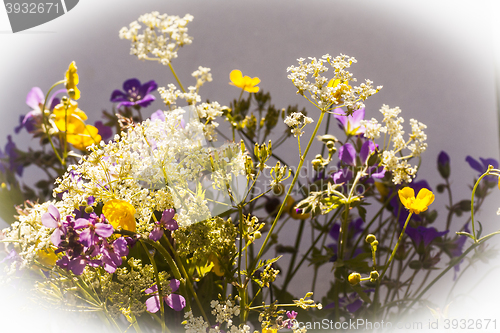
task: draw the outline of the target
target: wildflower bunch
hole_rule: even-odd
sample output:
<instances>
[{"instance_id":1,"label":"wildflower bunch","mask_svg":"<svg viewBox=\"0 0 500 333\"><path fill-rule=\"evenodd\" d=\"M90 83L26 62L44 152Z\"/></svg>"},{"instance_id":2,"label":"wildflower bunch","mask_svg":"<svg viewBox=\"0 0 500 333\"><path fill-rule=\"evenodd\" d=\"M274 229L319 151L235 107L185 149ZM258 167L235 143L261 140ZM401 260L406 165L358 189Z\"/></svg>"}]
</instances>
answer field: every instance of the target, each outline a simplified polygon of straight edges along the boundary
<instances>
[{"instance_id":1,"label":"wildflower bunch","mask_svg":"<svg viewBox=\"0 0 500 333\"><path fill-rule=\"evenodd\" d=\"M351 73L347 70L352 64L357 62L355 58L342 54L336 57L327 54L318 59L311 57L298 59L299 65L287 67L287 72L291 72L288 77L298 89L297 93L305 97L309 100L321 110L332 110L337 107L341 106L345 106L349 115L354 111L364 107L363 101L380 90L382 86L374 88L372 81L368 80L364 83L358 86L351 86L349 82L357 82ZM325 73L330 69L325 65L330 65L334 72L332 77L328 78ZM307 91L309 96L304 95Z\"/></svg>"},{"instance_id":2,"label":"wildflower bunch","mask_svg":"<svg viewBox=\"0 0 500 333\"><path fill-rule=\"evenodd\" d=\"M382 152L381 164L386 168L386 170L392 172L392 180L394 184L400 184L403 182L410 183L415 176L417 171L417 166L412 166L407 162L414 157L420 157L420 154L426 150L427 146L426 140L427 136L424 132L427 126L416 120L410 119L412 131L408 140L404 139L403 123L404 119L398 115L401 113L400 107L392 108L384 104L380 110L384 117L383 120L386 126L383 126L374 118L368 121L364 120L360 123L367 128L363 136L373 140L379 138L381 133L384 133L384 146L380 148ZM405 149L411 150L408 155L396 156Z\"/></svg>"},{"instance_id":3,"label":"wildflower bunch","mask_svg":"<svg viewBox=\"0 0 500 333\"><path fill-rule=\"evenodd\" d=\"M121 39L126 39L131 41L131 47L130 54L135 55L142 60L154 60L158 61L164 65L169 65L172 59L177 58L177 51L181 46L192 44L192 38L187 33L187 24L193 20L193 16L187 14L182 18L178 16L171 16L154 11L140 16L138 20L130 23L129 28L124 27L120 30L119 35ZM145 25L144 29L140 33L141 23ZM157 58L150 58L151 54Z\"/></svg>"}]
</instances>

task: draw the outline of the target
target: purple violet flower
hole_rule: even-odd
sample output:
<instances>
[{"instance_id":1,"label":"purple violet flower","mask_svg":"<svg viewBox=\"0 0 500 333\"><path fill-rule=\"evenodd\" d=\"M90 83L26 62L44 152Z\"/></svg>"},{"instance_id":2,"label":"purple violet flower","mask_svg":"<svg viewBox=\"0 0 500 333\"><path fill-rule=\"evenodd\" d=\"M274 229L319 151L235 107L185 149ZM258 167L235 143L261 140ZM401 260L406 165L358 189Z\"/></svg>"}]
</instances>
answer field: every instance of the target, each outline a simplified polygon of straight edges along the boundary
<instances>
[{"instance_id":1,"label":"purple violet flower","mask_svg":"<svg viewBox=\"0 0 500 333\"><path fill-rule=\"evenodd\" d=\"M105 141L111 138L113 134L113 131L111 127L104 125L102 121L96 121L94 125L98 130L99 135L101 136L101 140Z\"/></svg>"},{"instance_id":2,"label":"purple violet flower","mask_svg":"<svg viewBox=\"0 0 500 333\"><path fill-rule=\"evenodd\" d=\"M114 229L112 225L108 223L100 222L102 221L107 221L102 213L99 218L95 213L91 213L89 219L80 218L75 221L75 230L84 229L79 235L80 240L83 245L88 248L92 246L97 244L100 239L99 237L107 238L113 234Z\"/></svg>"},{"instance_id":3,"label":"purple violet flower","mask_svg":"<svg viewBox=\"0 0 500 333\"><path fill-rule=\"evenodd\" d=\"M334 116L339 122L339 126L344 130L347 135L352 136L357 135L364 134L365 130L365 126L361 125L361 121L364 120L365 113L365 109L361 108L353 112L351 116L347 116L344 110L340 108L336 108L334 111Z\"/></svg>"},{"instance_id":4,"label":"purple violet flower","mask_svg":"<svg viewBox=\"0 0 500 333\"><path fill-rule=\"evenodd\" d=\"M159 120L163 122L167 121L166 120L164 112L160 109L153 113L150 118L151 120L152 121Z\"/></svg>"},{"instance_id":5,"label":"purple violet flower","mask_svg":"<svg viewBox=\"0 0 500 333\"><path fill-rule=\"evenodd\" d=\"M413 240L417 248L423 244L424 248L428 246L433 240L446 234L450 231L448 230L442 232L439 232L433 227L428 228L423 226L419 226L415 228L408 226L406 230L406 234Z\"/></svg>"},{"instance_id":6,"label":"purple violet flower","mask_svg":"<svg viewBox=\"0 0 500 333\"><path fill-rule=\"evenodd\" d=\"M109 273L113 273L117 270L115 269L123 263L121 257L127 256L129 251L128 246L127 240L122 237L117 239L111 244L107 243L107 241L103 241L104 245L101 251L103 252L102 262L104 269Z\"/></svg>"},{"instance_id":7,"label":"purple violet flower","mask_svg":"<svg viewBox=\"0 0 500 333\"><path fill-rule=\"evenodd\" d=\"M438 163L438 170L441 176L445 179L447 179L450 175L450 159L447 153L443 151L442 150L438 156L437 165Z\"/></svg>"},{"instance_id":8,"label":"purple violet flower","mask_svg":"<svg viewBox=\"0 0 500 333\"><path fill-rule=\"evenodd\" d=\"M150 92L157 89L156 81L152 80L143 84L136 78L132 78L124 82L123 87L124 92L118 90L114 90L111 97L111 102L119 102L117 108L124 106L129 107L137 105L141 107L147 107L155 100L154 96L150 94Z\"/></svg>"},{"instance_id":9,"label":"purple violet flower","mask_svg":"<svg viewBox=\"0 0 500 333\"><path fill-rule=\"evenodd\" d=\"M146 294L153 295L145 301L147 311L151 313L157 313L160 309L160 301L158 293L158 288L156 284L151 287L145 290ZM176 311L181 311L186 305L185 298L181 295L175 294L171 294L163 297L163 299L167 305L171 308ZM180 285L180 280L175 279L170 280L170 285L172 292L177 291Z\"/></svg>"},{"instance_id":10,"label":"purple violet flower","mask_svg":"<svg viewBox=\"0 0 500 333\"><path fill-rule=\"evenodd\" d=\"M499 165L498 161L492 158L482 159L484 158L479 158L481 162L481 163L470 156L466 156L466 162L468 162L470 166L470 167L479 172L479 176L480 175L487 171L489 165L491 165L496 169L498 169ZM487 176L483 178L489 182L494 182L498 179L497 178L496 176Z\"/></svg>"},{"instance_id":11,"label":"purple violet flower","mask_svg":"<svg viewBox=\"0 0 500 333\"><path fill-rule=\"evenodd\" d=\"M355 166L356 164L356 151L354 147L349 143L345 143L344 145L339 148L339 158L343 163L348 165Z\"/></svg>"},{"instance_id":12,"label":"purple violet flower","mask_svg":"<svg viewBox=\"0 0 500 333\"><path fill-rule=\"evenodd\" d=\"M157 224L150 233L149 238L154 241L158 241L163 235L165 229L172 231L177 230L178 226L177 221L172 218L175 216L175 210L173 209L167 209L162 213L162 217L160 221L155 223Z\"/></svg>"},{"instance_id":13,"label":"purple violet flower","mask_svg":"<svg viewBox=\"0 0 500 333\"><path fill-rule=\"evenodd\" d=\"M58 247L61 242L62 235L66 235L66 230L65 226L61 223L60 214L57 208L52 205L48 205L48 211L42 215L41 219L44 226L49 228L53 228L55 229L51 236L51 240L54 245Z\"/></svg>"},{"instance_id":14,"label":"purple violet flower","mask_svg":"<svg viewBox=\"0 0 500 333\"><path fill-rule=\"evenodd\" d=\"M367 162L370 156L376 151L377 147L371 140L366 140L363 144L360 150L360 159L362 164L365 165Z\"/></svg>"},{"instance_id":15,"label":"purple violet flower","mask_svg":"<svg viewBox=\"0 0 500 333\"><path fill-rule=\"evenodd\" d=\"M0 171L5 172L7 167L11 171L16 173L20 176L22 176L24 168L23 164L18 163L17 158L18 160L19 156L16 145L12 140L11 134L6 137L8 141L5 147L5 153L0 150L0 159L5 160L0 162Z\"/></svg>"},{"instance_id":16,"label":"purple violet flower","mask_svg":"<svg viewBox=\"0 0 500 333\"><path fill-rule=\"evenodd\" d=\"M31 107L32 110L25 115L20 116L20 124L15 129L16 134L20 132L24 126L29 133L34 133L38 129L42 123L42 112L41 110L43 106L45 97L42 91L39 87L33 87L28 94L26 100L26 104ZM58 104L61 102L58 98L54 97L61 92L65 92L66 88L55 92L49 100L47 106L51 110Z\"/></svg>"}]
</instances>

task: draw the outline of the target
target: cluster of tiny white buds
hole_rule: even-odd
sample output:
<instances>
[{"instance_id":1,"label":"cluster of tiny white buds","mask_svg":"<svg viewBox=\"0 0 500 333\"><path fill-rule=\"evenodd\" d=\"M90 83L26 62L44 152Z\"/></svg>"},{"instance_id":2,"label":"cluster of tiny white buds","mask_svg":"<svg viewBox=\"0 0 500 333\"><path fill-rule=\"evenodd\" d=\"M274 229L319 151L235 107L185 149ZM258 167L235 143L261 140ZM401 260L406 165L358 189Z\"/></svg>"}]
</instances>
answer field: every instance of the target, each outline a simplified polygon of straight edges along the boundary
<instances>
[{"instance_id":1,"label":"cluster of tiny white buds","mask_svg":"<svg viewBox=\"0 0 500 333\"><path fill-rule=\"evenodd\" d=\"M198 70L194 71L191 75L196 78L197 84L196 82L196 87L197 89L202 86L205 82L211 82L212 80L212 75L210 72L210 68L199 66Z\"/></svg>"},{"instance_id":2,"label":"cluster of tiny white buds","mask_svg":"<svg viewBox=\"0 0 500 333\"><path fill-rule=\"evenodd\" d=\"M294 134L294 137L300 136L305 133L302 130L305 126L315 121L311 118L304 115L300 112L295 112L285 118L284 123L288 126L292 128L290 132Z\"/></svg>"},{"instance_id":3,"label":"cluster of tiny white buds","mask_svg":"<svg viewBox=\"0 0 500 333\"><path fill-rule=\"evenodd\" d=\"M373 140L380 137L380 133L384 133L389 136L389 140L383 148L381 163L387 171L392 172L392 179L394 184L399 184L403 182L410 183L415 176L418 168L409 164L408 160L413 157L417 157L426 150L427 146L425 142L427 136L423 131L428 127L414 119L410 120L412 132L408 141L405 141L403 127L404 119L398 115L402 112L399 107L391 108L384 104L380 110L384 117L383 120L385 126L380 125L374 117L369 121L362 121L361 124L365 126L365 137ZM404 149L408 149L411 153L405 156L399 157L395 155Z\"/></svg>"},{"instance_id":4,"label":"cluster of tiny white buds","mask_svg":"<svg viewBox=\"0 0 500 333\"><path fill-rule=\"evenodd\" d=\"M129 28L123 27L119 32L120 39L126 39L132 41L130 53L138 56L139 59L146 60L156 60L165 65L170 64L171 60L177 57L177 51L182 46L192 44L192 38L187 33L187 24L193 20L193 16L188 14L182 18L178 16L170 16L166 14L160 15L157 11L139 16L138 20L130 23ZM144 30L140 34L139 31L142 27L137 21L142 22L145 26ZM149 58L150 53L157 58Z\"/></svg>"},{"instance_id":5,"label":"cluster of tiny white buds","mask_svg":"<svg viewBox=\"0 0 500 333\"><path fill-rule=\"evenodd\" d=\"M182 92L176 88L174 84L168 84L168 90L163 87L159 87L157 90L159 93L164 102L167 106L175 105L177 99Z\"/></svg>"}]
</instances>

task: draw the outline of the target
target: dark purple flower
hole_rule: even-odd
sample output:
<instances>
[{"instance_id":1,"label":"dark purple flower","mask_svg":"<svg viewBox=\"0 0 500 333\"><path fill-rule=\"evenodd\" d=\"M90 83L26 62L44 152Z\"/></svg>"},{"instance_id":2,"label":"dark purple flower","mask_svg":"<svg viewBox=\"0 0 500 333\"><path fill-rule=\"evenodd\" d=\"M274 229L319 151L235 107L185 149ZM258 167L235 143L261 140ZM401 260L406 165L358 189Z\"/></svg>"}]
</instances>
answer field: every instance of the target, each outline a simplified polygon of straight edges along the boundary
<instances>
[{"instance_id":1,"label":"dark purple flower","mask_svg":"<svg viewBox=\"0 0 500 333\"><path fill-rule=\"evenodd\" d=\"M450 249L450 253L452 257L452 258L457 257L459 257L463 252L463 247L468 237L464 235L460 235L454 242L454 246ZM454 279L452 280L456 280L457 274L460 270L460 265L463 261L463 258L461 261L454 266ZM470 233L470 231L468 228L468 224L466 224L463 230L468 233Z\"/></svg>"},{"instance_id":2,"label":"dark purple flower","mask_svg":"<svg viewBox=\"0 0 500 333\"><path fill-rule=\"evenodd\" d=\"M363 304L363 302L359 297L357 293L353 293L345 297L340 297L339 300L339 304L340 308L346 307L345 308L351 313L353 313L360 309ZM336 305L334 301L333 303L328 304L323 308L326 309L330 309L335 308ZM372 290L365 290L366 294Z\"/></svg>"},{"instance_id":3,"label":"dark purple flower","mask_svg":"<svg viewBox=\"0 0 500 333\"><path fill-rule=\"evenodd\" d=\"M335 184L339 184L346 183L349 181L353 178L353 174L351 170L347 168L344 168L333 174L331 176Z\"/></svg>"},{"instance_id":4,"label":"dark purple flower","mask_svg":"<svg viewBox=\"0 0 500 333\"><path fill-rule=\"evenodd\" d=\"M75 275L81 275L83 272L86 266L97 267L101 264L100 260L92 260L87 258L83 256L78 256L71 259L68 256L64 256L55 263L62 268L67 270L71 270Z\"/></svg>"},{"instance_id":5,"label":"dark purple flower","mask_svg":"<svg viewBox=\"0 0 500 333\"><path fill-rule=\"evenodd\" d=\"M339 158L343 163L348 165L355 166L356 164L356 151L354 147L349 143L345 143L344 145L339 148Z\"/></svg>"},{"instance_id":6,"label":"dark purple flower","mask_svg":"<svg viewBox=\"0 0 500 333\"><path fill-rule=\"evenodd\" d=\"M162 213L162 217L160 221L155 223L158 225L154 227L149 236L150 239L154 241L158 241L163 235L164 231L162 230L166 229L172 231L177 230L178 226L177 222L173 218L175 215L175 210L173 209L167 209Z\"/></svg>"},{"instance_id":7,"label":"dark purple flower","mask_svg":"<svg viewBox=\"0 0 500 333\"><path fill-rule=\"evenodd\" d=\"M379 179L384 178L386 172L385 167L381 166L380 167L374 166L373 166L368 169L368 174L370 177Z\"/></svg>"},{"instance_id":8,"label":"dark purple flower","mask_svg":"<svg viewBox=\"0 0 500 333\"><path fill-rule=\"evenodd\" d=\"M85 247L89 248L97 243L100 239L100 237L106 238L112 236L114 229L112 225L108 223L101 222L106 220L103 214L99 218L95 213L91 213L89 219L80 218L75 221L75 230L86 229L80 232L79 237L81 242Z\"/></svg>"},{"instance_id":9,"label":"dark purple flower","mask_svg":"<svg viewBox=\"0 0 500 333\"><path fill-rule=\"evenodd\" d=\"M364 228L362 228L362 224L365 222L360 218L357 219L353 221L351 221L348 225L348 232L352 234L352 238L358 234L364 230ZM337 241L339 236L340 230L340 224L338 223L334 223L331 228L329 232L329 234L333 239Z\"/></svg>"},{"instance_id":10,"label":"dark purple flower","mask_svg":"<svg viewBox=\"0 0 500 333\"><path fill-rule=\"evenodd\" d=\"M102 258L102 263L105 270L109 273L113 273L117 270L115 269L123 263L121 257L127 256L129 251L128 246L127 240L122 237L117 239L111 244L107 243L105 240L103 241L104 245L101 251L103 255Z\"/></svg>"},{"instance_id":11,"label":"dark purple flower","mask_svg":"<svg viewBox=\"0 0 500 333\"><path fill-rule=\"evenodd\" d=\"M450 159L447 153L443 151L442 150L438 156L437 164L438 162L438 170L441 176L446 179L449 177L450 173Z\"/></svg>"},{"instance_id":12,"label":"dark purple flower","mask_svg":"<svg viewBox=\"0 0 500 333\"><path fill-rule=\"evenodd\" d=\"M470 156L466 156L466 160L473 169L479 172L479 176L480 175L487 171L489 165L491 165L496 169L498 169L499 165L498 161L492 158L482 159L484 158L479 158L481 162L481 163ZM498 179L497 178L496 176L486 176L484 179L489 182L494 182Z\"/></svg>"},{"instance_id":13,"label":"dark purple flower","mask_svg":"<svg viewBox=\"0 0 500 333\"><path fill-rule=\"evenodd\" d=\"M145 301L148 312L153 313L157 313L160 309L160 302L157 285L156 284L151 287L145 290L146 294L153 295ZM186 302L184 297L180 295L176 294L169 294L171 295L164 296L163 299L168 306L176 311L180 311L186 306ZM180 281L176 279L170 280L170 285L172 292L177 291L180 285Z\"/></svg>"},{"instance_id":14,"label":"dark purple flower","mask_svg":"<svg viewBox=\"0 0 500 333\"><path fill-rule=\"evenodd\" d=\"M422 244L424 248L428 246L433 240L446 234L450 231L448 230L442 232L438 232L434 227L428 228L423 226L419 226L415 228L408 226L406 232L408 235L414 242L417 248Z\"/></svg>"},{"instance_id":15,"label":"dark purple flower","mask_svg":"<svg viewBox=\"0 0 500 333\"><path fill-rule=\"evenodd\" d=\"M364 108L359 109L353 112L351 116L347 116L343 109L338 108L334 110L334 116L339 122L339 126L345 131L347 135L352 136L357 135L364 134L365 130L365 126L361 125L361 121L364 120L365 112Z\"/></svg>"},{"instance_id":16,"label":"dark purple flower","mask_svg":"<svg viewBox=\"0 0 500 333\"><path fill-rule=\"evenodd\" d=\"M96 121L94 125L98 130L99 135L100 135L102 140L105 141L112 137L113 133L112 128L108 126L104 125L102 121Z\"/></svg>"},{"instance_id":17,"label":"dark purple flower","mask_svg":"<svg viewBox=\"0 0 500 333\"><path fill-rule=\"evenodd\" d=\"M0 150L0 159L5 161L0 162L0 171L5 172L7 167L11 171L16 173L20 176L22 176L24 168L24 165L18 162L19 154L17 148L10 135L7 136L8 141L5 147L5 153Z\"/></svg>"},{"instance_id":18,"label":"dark purple flower","mask_svg":"<svg viewBox=\"0 0 500 333\"><path fill-rule=\"evenodd\" d=\"M141 107L147 107L155 100L154 96L150 94L150 92L157 89L156 81L152 80L143 84L136 78L132 78L124 82L123 87L124 92L118 90L114 90L111 97L111 102L119 102L117 108L124 106L129 107L137 105Z\"/></svg>"}]
</instances>

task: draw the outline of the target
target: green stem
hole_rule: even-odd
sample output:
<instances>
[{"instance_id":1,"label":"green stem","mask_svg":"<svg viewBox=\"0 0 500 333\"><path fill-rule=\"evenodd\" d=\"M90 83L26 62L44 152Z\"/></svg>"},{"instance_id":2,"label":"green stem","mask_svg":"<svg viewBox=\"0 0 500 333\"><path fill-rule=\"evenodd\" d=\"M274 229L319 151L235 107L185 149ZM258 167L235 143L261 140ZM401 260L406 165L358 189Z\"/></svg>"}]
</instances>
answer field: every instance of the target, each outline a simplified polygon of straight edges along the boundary
<instances>
[{"instance_id":1,"label":"green stem","mask_svg":"<svg viewBox=\"0 0 500 333\"><path fill-rule=\"evenodd\" d=\"M292 191L297 180L306 157L311 146L315 138L325 114L325 110L321 110L321 113L315 128L311 137L304 152L304 154L301 158L295 175L285 197L276 217L273 222L269 231L251 267L249 274L252 274L254 269L262 255L266 246L269 241L273 231L276 225L284 210L285 204Z\"/></svg>"},{"instance_id":2,"label":"green stem","mask_svg":"<svg viewBox=\"0 0 500 333\"><path fill-rule=\"evenodd\" d=\"M181 89L185 94L186 92L186 91L183 86L174 69L170 62L169 61L168 65L170 69Z\"/></svg>"},{"instance_id":3,"label":"green stem","mask_svg":"<svg viewBox=\"0 0 500 333\"><path fill-rule=\"evenodd\" d=\"M164 307L162 284L159 278L159 274L157 266L154 257L149 251L147 247L144 243L143 241L140 241L141 244L146 253L147 254L152 265L154 270L154 274L156 282L157 287L160 306L161 324L161 326L162 332L166 332L165 318Z\"/></svg>"},{"instance_id":4,"label":"green stem","mask_svg":"<svg viewBox=\"0 0 500 333\"><path fill-rule=\"evenodd\" d=\"M49 133L49 126L45 112L46 104L51 91L57 86L57 85L62 84L66 81L62 80L55 83L55 84L51 86L46 95L42 108L42 117L44 124L47 137L56 156L62 165L64 166L65 164L64 160L61 158L54 145L51 137Z\"/></svg>"},{"instance_id":5,"label":"green stem","mask_svg":"<svg viewBox=\"0 0 500 333\"><path fill-rule=\"evenodd\" d=\"M181 272L184 277L185 280L188 287L193 295L194 299L198 306L202 315L207 323L209 323L209 319L204 310L191 281L180 258L170 242L166 237L165 233L163 236L164 241L168 244L169 248L172 252L174 255L174 257L177 262Z\"/></svg>"},{"instance_id":6,"label":"green stem","mask_svg":"<svg viewBox=\"0 0 500 333\"><path fill-rule=\"evenodd\" d=\"M413 213L413 212L410 211L410 214L409 214L399 238L398 241L395 246L391 255L391 256L386 264L384 269L379 279L381 281L390 264L393 259L405 233L406 228L408 224Z\"/></svg>"}]
</instances>

